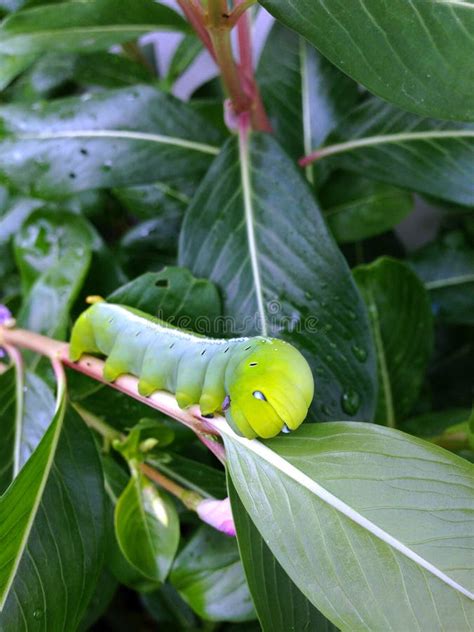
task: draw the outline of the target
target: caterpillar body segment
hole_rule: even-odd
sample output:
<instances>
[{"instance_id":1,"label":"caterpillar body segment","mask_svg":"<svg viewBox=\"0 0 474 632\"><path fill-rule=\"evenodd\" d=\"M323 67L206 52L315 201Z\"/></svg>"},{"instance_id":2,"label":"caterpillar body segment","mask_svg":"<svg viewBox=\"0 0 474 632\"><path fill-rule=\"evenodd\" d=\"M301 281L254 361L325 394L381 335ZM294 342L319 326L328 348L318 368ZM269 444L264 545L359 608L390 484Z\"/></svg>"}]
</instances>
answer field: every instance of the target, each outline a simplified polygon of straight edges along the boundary
<instances>
[{"instance_id":1,"label":"caterpillar body segment","mask_svg":"<svg viewBox=\"0 0 474 632\"><path fill-rule=\"evenodd\" d=\"M181 409L198 403L203 415L224 412L228 421L236 431L248 438L259 436L266 438L273 437L285 428L296 429L305 418L313 396L314 384L310 368L303 356L293 347L284 341L263 337L224 339L209 338L181 329L129 307L98 301L80 315L73 328L70 346L70 357L75 362L85 353L105 355L104 378L112 382L127 372L139 378L138 391L145 397L157 390L166 390L175 394Z\"/></svg>"}]
</instances>

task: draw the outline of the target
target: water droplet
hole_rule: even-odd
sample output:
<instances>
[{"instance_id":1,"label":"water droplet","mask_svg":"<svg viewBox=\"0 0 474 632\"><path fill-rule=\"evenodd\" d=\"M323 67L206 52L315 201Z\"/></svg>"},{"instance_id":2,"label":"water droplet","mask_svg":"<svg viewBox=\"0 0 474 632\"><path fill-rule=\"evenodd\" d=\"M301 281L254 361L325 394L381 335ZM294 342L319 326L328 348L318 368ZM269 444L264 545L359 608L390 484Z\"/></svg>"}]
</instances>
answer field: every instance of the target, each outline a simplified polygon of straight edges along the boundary
<instances>
[{"instance_id":1,"label":"water droplet","mask_svg":"<svg viewBox=\"0 0 474 632\"><path fill-rule=\"evenodd\" d=\"M360 362L364 362L367 358L367 353L364 348L357 346L359 345L353 345L352 347L352 351L354 355Z\"/></svg>"},{"instance_id":2,"label":"water droplet","mask_svg":"<svg viewBox=\"0 0 474 632\"><path fill-rule=\"evenodd\" d=\"M341 397L341 405L345 413L352 416L356 414L360 406L360 397L358 393L351 389L344 392Z\"/></svg>"},{"instance_id":3,"label":"water droplet","mask_svg":"<svg viewBox=\"0 0 474 632\"><path fill-rule=\"evenodd\" d=\"M44 613L42 609L40 608L36 608L33 613L33 617L38 620L42 619Z\"/></svg>"}]
</instances>

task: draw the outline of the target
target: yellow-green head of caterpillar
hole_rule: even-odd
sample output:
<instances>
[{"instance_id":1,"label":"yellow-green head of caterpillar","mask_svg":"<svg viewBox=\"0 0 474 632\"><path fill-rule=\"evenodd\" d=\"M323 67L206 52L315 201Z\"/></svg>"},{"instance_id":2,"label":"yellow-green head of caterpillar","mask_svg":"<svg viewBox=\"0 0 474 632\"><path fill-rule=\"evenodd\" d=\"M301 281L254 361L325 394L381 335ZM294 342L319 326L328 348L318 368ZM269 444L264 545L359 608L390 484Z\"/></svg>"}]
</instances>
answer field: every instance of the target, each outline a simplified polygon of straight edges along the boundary
<instances>
[{"instance_id":1,"label":"yellow-green head of caterpillar","mask_svg":"<svg viewBox=\"0 0 474 632\"><path fill-rule=\"evenodd\" d=\"M241 359L226 376L225 385L227 395L224 406L226 418L230 425L248 438L259 436L263 438L271 438L282 432L297 429L305 419L314 394L314 381L310 367L301 353L291 345L281 340L256 338L248 355Z\"/></svg>"}]
</instances>

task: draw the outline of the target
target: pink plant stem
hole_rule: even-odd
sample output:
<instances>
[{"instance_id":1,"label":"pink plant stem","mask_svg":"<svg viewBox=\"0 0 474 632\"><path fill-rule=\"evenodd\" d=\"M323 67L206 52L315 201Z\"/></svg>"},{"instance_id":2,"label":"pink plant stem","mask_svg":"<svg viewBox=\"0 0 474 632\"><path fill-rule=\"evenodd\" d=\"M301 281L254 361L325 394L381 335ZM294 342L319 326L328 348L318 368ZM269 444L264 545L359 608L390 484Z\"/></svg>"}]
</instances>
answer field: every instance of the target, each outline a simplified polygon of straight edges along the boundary
<instances>
[{"instance_id":1,"label":"pink plant stem","mask_svg":"<svg viewBox=\"0 0 474 632\"><path fill-rule=\"evenodd\" d=\"M216 62L216 57L213 45L211 39L204 22L202 8L195 5L192 1L186 0L177 0L180 7L186 18L213 58Z\"/></svg>"},{"instance_id":2,"label":"pink plant stem","mask_svg":"<svg viewBox=\"0 0 474 632\"><path fill-rule=\"evenodd\" d=\"M188 410L180 409L174 396L167 392L159 391L146 398L138 394L138 379L130 375L121 376L113 383L107 382L103 377L104 362L96 357L85 355L77 362L72 362L69 358L69 345L26 330L0 327L0 346L8 346L25 348L50 358L58 380L58 393L64 380L62 364L67 366L113 388L122 392L182 423L195 432L199 439L221 462L225 462L225 452L224 448L214 435L218 435L217 431L210 427L205 418L201 416L199 407L194 407Z\"/></svg>"},{"instance_id":3,"label":"pink plant stem","mask_svg":"<svg viewBox=\"0 0 474 632\"><path fill-rule=\"evenodd\" d=\"M237 22L237 34L238 38L240 62L239 69L242 84L245 91L248 95L252 104L252 118L253 126L258 130L270 133L272 132L271 124L267 116L255 78L254 71L251 20L249 12L245 11ZM245 4L245 0L238 0L237 6Z\"/></svg>"},{"instance_id":4,"label":"pink plant stem","mask_svg":"<svg viewBox=\"0 0 474 632\"><path fill-rule=\"evenodd\" d=\"M315 151L308 155L299 159L298 164L302 167L306 167L310 165L315 162L323 156L320 151Z\"/></svg>"}]
</instances>

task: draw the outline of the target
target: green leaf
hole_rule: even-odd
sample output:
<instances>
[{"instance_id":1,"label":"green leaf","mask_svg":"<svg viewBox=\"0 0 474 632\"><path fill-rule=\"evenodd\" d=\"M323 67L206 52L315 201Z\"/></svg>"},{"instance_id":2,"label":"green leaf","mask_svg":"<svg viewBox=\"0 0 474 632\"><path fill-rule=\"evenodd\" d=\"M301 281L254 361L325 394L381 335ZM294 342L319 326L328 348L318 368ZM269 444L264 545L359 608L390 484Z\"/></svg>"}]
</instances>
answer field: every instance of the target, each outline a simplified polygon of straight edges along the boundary
<instances>
[{"instance_id":1,"label":"green leaf","mask_svg":"<svg viewBox=\"0 0 474 632\"><path fill-rule=\"evenodd\" d=\"M125 490L130 481L130 474L114 460L110 454L102 453L101 457L104 473L104 481L106 493L107 505L106 527L108 532L108 538L106 554L106 565L119 583L141 592L147 592L155 590L160 586L160 582L152 581L141 573L138 569L127 561L121 550L117 540L114 519L115 508L120 497Z\"/></svg>"},{"instance_id":2,"label":"green leaf","mask_svg":"<svg viewBox=\"0 0 474 632\"><path fill-rule=\"evenodd\" d=\"M73 78L81 85L103 88L115 88L124 87L140 83L146 83L153 80L151 73L143 64L128 58L123 55L108 53L110 52L96 52L98 53L83 54L75 56L75 62L73 70Z\"/></svg>"},{"instance_id":3,"label":"green leaf","mask_svg":"<svg viewBox=\"0 0 474 632\"><path fill-rule=\"evenodd\" d=\"M429 296L420 281L407 265L394 259L383 257L371 264L357 267L354 271L354 277L367 304L376 349L379 378L379 392L375 420L379 423L394 427L398 419L405 417L410 411L417 398L433 348L433 326Z\"/></svg>"},{"instance_id":4,"label":"green leaf","mask_svg":"<svg viewBox=\"0 0 474 632\"><path fill-rule=\"evenodd\" d=\"M13 479L15 443L16 435L16 425L15 421L17 404L16 381L16 375L15 368L13 367L0 374L0 427L2 430L2 440L0 443L0 494L4 492Z\"/></svg>"},{"instance_id":5,"label":"green leaf","mask_svg":"<svg viewBox=\"0 0 474 632\"><path fill-rule=\"evenodd\" d=\"M455 455L395 430L364 423L334 423L305 425L290 435L263 443L240 438L224 423L215 422L225 440L230 475L244 506L279 563L309 600L341 630L469 630L474 608L472 601L473 559L465 554L472 534L472 466Z\"/></svg>"},{"instance_id":6,"label":"green leaf","mask_svg":"<svg viewBox=\"0 0 474 632\"><path fill-rule=\"evenodd\" d=\"M25 71L5 93L5 98L7 101L26 102L32 102L42 99L53 98L69 87L68 82L73 82L73 72L75 59L74 55L50 53L42 56Z\"/></svg>"},{"instance_id":7,"label":"green leaf","mask_svg":"<svg viewBox=\"0 0 474 632\"><path fill-rule=\"evenodd\" d=\"M157 591L142 595L141 600L148 613L153 617L154 621L162 626L167 625L165 629L190 630L198 629L198 622L196 617L192 610L183 600L174 588L169 584L165 584Z\"/></svg>"},{"instance_id":8,"label":"green leaf","mask_svg":"<svg viewBox=\"0 0 474 632\"><path fill-rule=\"evenodd\" d=\"M244 507L229 477L228 483L234 521L236 526L239 549L246 576L262 629L263 631L283 632L304 630L322 632L336 632L336 628L316 609L291 580L269 549Z\"/></svg>"},{"instance_id":9,"label":"green leaf","mask_svg":"<svg viewBox=\"0 0 474 632\"><path fill-rule=\"evenodd\" d=\"M196 532L177 557L170 576L170 581L184 599L201 618L210 621L251 621L255 615L235 540L207 526L202 526Z\"/></svg>"},{"instance_id":10,"label":"green leaf","mask_svg":"<svg viewBox=\"0 0 474 632\"><path fill-rule=\"evenodd\" d=\"M118 587L117 581L108 568L104 566L97 582L96 591L92 596L85 613L78 628L78 632L89 632L98 619L103 616L111 604Z\"/></svg>"},{"instance_id":11,"label":"green leaf","mask_svg":"<svg viewBox=\"0 0 474 632\"><path fill-rule=\"evenodd\" d=\"M124 234L118 245L117 252L121 265L129 276L133 278L148 271L159 271L166 265L173 265L176 261L177 242L182 221L182 216L176 216L173 212L169 215L164 214L154 219L147 220L135 225Z\"/></svg>"},{"instance_id":12,"label":"green leaf","mask_svg":"<svg viewBox=\"0 0 474 632\"><path fill-rule=\"evenodd\" d=\"M157 273L146 273L118 289L108 297L108 301L131 306L158 317L182 328L191 329L199 333L208 335L215 330L215 322L221 314L221 303L219 294L214 284L205 279L195 278L187 269L175 267L167 267Z\"/></svg>"},{"instance_id":13,"label":"green leaf","mask_svg":"<svg viewBox=\"0 0 474 632\"><path fill-rule=\"evenodd\" d=\"M311 363L316 383L313 418L320 420L339 418L371 419L375 402L375 358L364 304L353 282L349 269L327 230L311 191L300 173L271 136L255 134L251 136L249 147L242 141L239 148L233 139L228 142L203 181L187 212L180 239L180 263L190 268L195 275L209 278L217 284L224 297L224 313L234 334L257 334L281 336L301 349Z\"/></svg>"},{"instance_id":14,"label":"green leaf","mask_svg":"<svg viewBox=\"0 0 474 632\"><path fill-rule=\"evenodd\" d=\"M115 189L113 192L120 202L132 213L140 219L146 220L161 217L174 218L169 221L176 221L177 218L182 217L187 207L191 200L183 191L168 186L162 183L153 183L155 184L119 189ZM186 185L184 181L182 184L184 189Z\"/></svg>"},{"instance_id":15,"label":"green leaf","mask_svg":"<svg viewBox=\"0 0 474 632\"><path fill-rule=\"evenodd\" d=\"M7 18L0 27L0 52L21 55L57 51L62 52L104 50L113 45L135 39L148 32L158 30L183 30L187 26L179 15L167 7L149 0L136 0L132 3L123 4L118 12L115 0L75 0L57 5L36 7L24 10Z\"/></svg>"},{"instance_id":16,"label":"green leaf","mask_svg":"<svg viewBox=\"0 0 474 632\"><path fill-rule=\"evenodd\" d=\"M340 243L359 241L387 231L392 228L408 215L413 207L413 199L411 194L389 185L373 181L348 172L339 171L334 173L318 192L318 197L323 208L326 221L336 240Z\"/></svg>"},{"instance_id":17,"label":"green leaf","mask_svg":"<svg viewBox=\"0 0 474 632\"><path fill-rule=\"evenodd\" d=\"M47 431L39 445L14 481L0 498L0 514L4 517L0 524L0 610L4 605L10 590L26 547L51 470L62 427L66 407L64 389L60 396L57 411Z\"/></svg>"},{"instance_id":18,"label":"green leaf","mask_svg":"<svg viewBox=\"0 0 474 632\"><path fill-rule=\"evenodd\" d=\"M402 426L403 431L413 434L420 437L432 437L442 433L451 426L467 422L471 414L471 410L466 408L458 408L439 411L431 411L403 421Z\"/></svg>"},{"instance_id":19,"label":"green leaf","mask_svg":"<svg viewBox=\"0 0 474 632\"><path fill-rule=\"evenodd\" d=\"M120 497L115 508L115 527L117 540L123 554L130 564L151 581L162 582L166 579L174 559L179 541L179 521L174 504L168 497L158 491L154 485L143 475L139 471L134 471L128 485Z\"/></svg>"},{"instance_id":20,"label":"green leaf","mask_svg":"<svg viewBox=\"0 0 474 632\"><path fill-rule=\"evenodd\" d=\"M52 337L63 338L66 334L71 308L81 289L90 265L95 234L81 217L66 213L60 214L37 211L28 219L15 239L15 252L17 264L21 272L24 295L24 301L17 321L24 327Z\"/></svg>"},{"instance_id":21,"label":"green leaf","mask_svg":"<svg viewBox=\"0 0 474 632\"><path fill-rule=\"evenodd\" d=\"M372 98L359 105L343 120L338 128L326 140L326 146L316 151L314 156L319 158L332 157L329 162L332 166L354 171L368 177L411 190L429 194L459 204L474 205L474 186L472 176L474 168L474 125L426 119L401 111L378 99Z\"/></svg>"},{"instance_id":22,"label":"green leaf","mask_svg":"<svg viewBox=\"0 0 474 632\"><path fill-rule=\"evenodd\" d=\"M141 85L130 88L106 91L97 94L61 99L51 102L39 103L33 108L29 105L0 105L0 175L21 187L26 187L35 195L55 198L91 188L123 187L160 181L171 184L176 180L181 182L185 173L190 186L200 180L214 155L218 153L222 136L215 128L187 105L153 87Z\"/></svg>"},{"instance_id":23,"label":"green leaf","mask_svg":"<svg viewBox=\"0 0 474 632\"><path fill-rule=\"evenodd\" d=\"M357 85L301 38L276 22L267 40L260 59L257 71L257 79L276 137L287 152L296 159L308 153L314 148L320 146L344 116L356 102L358 97Z\"/></svg>"},{"instance_id":24,"label":"green leaf","mask_svg":"<svg viewBox=\"0 0 474 632\"><path fill-rule=\"evenodd\" d=\"M93 593L102 567L104 550L104 502L102 474L94 442L89 431L73 411L68 410L61 429L63 404L39 446L2 499L0 530L12 529L0 548L3 564L14 554L18 564L14 569L13 583L0 618L0 630L52 630L64 632L77 629ZM25 532L18 518L25 513L31 528ZM5 568L2 564L2 577L10 567L10 562ZM35 500L33 513L30 506L34 495Z\"/></svg>"},{"instance_id":25,"label":"green leaf","mask_svg":"<svg viewBox=\"0 0 474 632\"><path fill-rule=\"evenodd\" d=\"M18 468L22 468L41 440L54 414L55 404L54 398L52 392L43 379L37 375L29 371L25 371L23 413L18 444Z\"/></svg>"},{"instance_id":26,"label":"green leaf","mask_svg":"<svg viewBox=\"0 0 474 632\"><path fill-rule=\"evenodd\" d=\"M0 206L0 247L4 248L19 231L23 223L31 214L34 210L42 206L44 201L28 197L17 195L9 191L5 187L2 202Z\"/></svg>"},{"instance_id":27,"label":"green leaf","mask_svg":"<svg viewBox=\"0 0 474 632\"><path fill-rule=\"evenodd\" d=\"M379 0L367 0L362 3L342 3L337 0L318 2L311 0L295 0L290 4L285 0L260 0L261 4L282 22L305 37L325 56L347 74L379 96L405 109L425 115L458 120L474 120L474 76L471 63L472 37L474 30L474 8L471 0L460 2L428 0L417 0L408 3L404 0L393 0L389 6Z\"/></svg>"},{"instance_id":28,"label":"green leaf","mask_svg":"<svg viewBox=\"0 0 474 632\"><path fill-rule=\"evenodd\" d=\"M424 283L430 295L435 315L443 322L474 325L474 249L463 239L457 239L456 234L452 234L437 242L429 244L416 252L411 256L409 263Z\"/></svg>"},{"instance_id":29,"label":"green leaf","mask_svg":"<svg viewBox=\"0 0 474 632\"><path fill-rule=\"evenodd\" d=\"M41 56L5 93L5 99L10 102L17 102L32 103L41 99L56 98L72 90L77 84L93 88L118 88L152 81L152 75L144 66L122 55L105 52L87 54L63 53L47 53Z\"/></svg>"},{"instance_id":30,"label":"green leaf","mask_svg":"<svg viewBox=\"0 0 474 632\"><path fill-rule=\"evenodd\" d=\"M35 58L35 55L18 55L4 54L0 53L0 91L5 89L11 81L32 64Z\"/></svg>"},{"instance_id":31,"label":"green leaf","mask_svg":"<svg viewBox=\"0 0 474 632\"><path fill-rule=\"evenodd\" d=\"M86 251L98 246L96 234L91 225L81 217L70 213L64 213L60 214L53 211L39 210L29 217L23 224L15 236L15 254L17 265L21 273L23 294L27 295L37 280L46 272L61 260L71 250L75 249L78 258L84 255Z\"/></svg>"}]
</instances>

